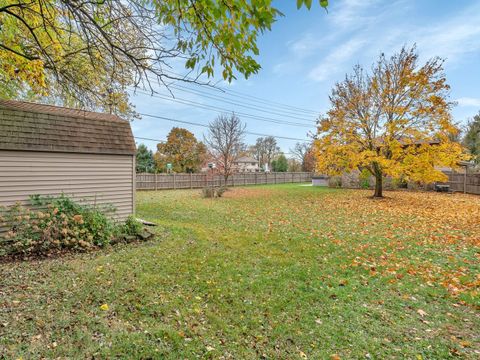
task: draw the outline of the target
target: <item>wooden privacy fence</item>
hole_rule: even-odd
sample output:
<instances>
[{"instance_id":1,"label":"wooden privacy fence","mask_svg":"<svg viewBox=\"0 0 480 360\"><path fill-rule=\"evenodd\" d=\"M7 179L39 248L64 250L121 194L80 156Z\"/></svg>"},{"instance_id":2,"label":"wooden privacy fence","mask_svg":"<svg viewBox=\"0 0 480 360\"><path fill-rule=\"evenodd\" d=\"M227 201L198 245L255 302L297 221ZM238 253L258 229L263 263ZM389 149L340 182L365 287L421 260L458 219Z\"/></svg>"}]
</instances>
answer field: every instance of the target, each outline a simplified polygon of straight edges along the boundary
<instances>
[{"instance_id":1,"label":"wooden privacy fence","mask_svg":"<svg viewBox=\"0 0 480 360\"><path fill-rule=\"evenodd\" d=\"M473 194L480 194L480 173L470 174L458 173L451 172L447 173L449 179L447 183L450 187L451 191L459 192L463 192Z\"/></svg>"},{"instance_id":2,"label":"wooden privacy fence","mask_svg":"<svg viewBox=\"0 0 480 360\"><path fill-rule=\"evenodd\" d=\"M207 173L181 174L162 174L138 173L136 176L136 190L155 190L178 189L186 189L203 188L209 186L223 186L225 183L223 175L211 175ZM239 186L250 185L271 184L294 183L310 182L313 174L306 172L283 172L281 173L236 173L229 176L227 186Z\"/></svg>"}]
</instances>

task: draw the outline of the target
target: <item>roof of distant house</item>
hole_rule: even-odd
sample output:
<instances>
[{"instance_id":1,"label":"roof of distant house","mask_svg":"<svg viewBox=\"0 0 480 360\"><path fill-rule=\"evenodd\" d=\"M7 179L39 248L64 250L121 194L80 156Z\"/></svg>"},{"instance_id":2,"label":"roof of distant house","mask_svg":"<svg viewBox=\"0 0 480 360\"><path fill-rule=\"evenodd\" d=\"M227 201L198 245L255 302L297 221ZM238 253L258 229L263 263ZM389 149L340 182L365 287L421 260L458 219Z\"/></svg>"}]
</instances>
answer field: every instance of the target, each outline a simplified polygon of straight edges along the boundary
<instances>
[{"instance_id":1,"label":"roof of distant house","mask_svg":"<svg viewBox=\"0 0 480 360\"><path fill-rule=\"evenodd\" d=\"M35 103L0 99L0 149L5 150L39 151L85 153L114 154L135 154L135 143L129 122L115 115Z\"/></svg>"},{"instance_id":2,"label":"roof of distant house","mask_svg":"<svg viewBox=\"0 0 480 360\"><path fill-rule=\"evenodd\" d=\"M252 157L244 156L245 157L241 157L235 160L235 163L258 163L258 161Z\"/></svg>"}]
</instances>

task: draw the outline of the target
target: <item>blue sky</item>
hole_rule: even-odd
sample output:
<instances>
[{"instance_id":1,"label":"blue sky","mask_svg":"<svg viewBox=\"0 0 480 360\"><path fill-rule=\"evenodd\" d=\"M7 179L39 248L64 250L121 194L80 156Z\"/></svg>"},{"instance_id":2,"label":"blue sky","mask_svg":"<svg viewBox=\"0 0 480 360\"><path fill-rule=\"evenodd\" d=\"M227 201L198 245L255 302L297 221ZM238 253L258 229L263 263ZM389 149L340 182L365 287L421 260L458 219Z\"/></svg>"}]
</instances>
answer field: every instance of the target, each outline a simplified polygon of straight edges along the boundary
<instances>
[{"instance_id":1,"label":"blue sky","mask_svg":"<svg viewBox=\"0 0 480 360\"><path fill-rule=\"evenodd\" d=\"M230 84L220 83L227 90L227 94L193 85L178 84L186 87L189 92L172 89L176 98L196 102L195 106L138 93L131 98L138 112L198 123L207 124L220 113L204 107L214 106L246 114L240 117L247 125L247 131L252 132L299 139L308 139L307 132L314 131L315 127L297 126L277 122L290 122L313 125L316 117L314 111L324 114L329 108L328 96L335 82L343 79L345 74L351 72L353 65L360 64L368 68L382 51L388 55L399 50L402 46L416 43L422 61L436 55L446 59L445 68L448 82L451 86L451 99L459 102L452 113L456 121L464 122L480 110L480 1L396 0L331 0L328 14L317 5L309 11L305 9L297 10L294 0L278 0L273 2L285 15L273 27L272 31L261 36L259 41L260 55L257 60L262 66L260 73L246 80L240 79ZM132 123L134 136L164 140L172 126L186 127L201 140L206 129L198 126L176 123L164 120L145 117ZM278 143L286 153L296 141L278 138ZM277 106L271 102L297 107L308 111L295 111L284 106ZM248 143L254 143L257 136L248 134L244 140ZM136 140L154 149L155 141ZM175 64L177 71L182 71L182 64ZM158 90L162 96L169 96L165 90ZM268 101L257 102L257 97Z\"/></svg>"}]
</instances>

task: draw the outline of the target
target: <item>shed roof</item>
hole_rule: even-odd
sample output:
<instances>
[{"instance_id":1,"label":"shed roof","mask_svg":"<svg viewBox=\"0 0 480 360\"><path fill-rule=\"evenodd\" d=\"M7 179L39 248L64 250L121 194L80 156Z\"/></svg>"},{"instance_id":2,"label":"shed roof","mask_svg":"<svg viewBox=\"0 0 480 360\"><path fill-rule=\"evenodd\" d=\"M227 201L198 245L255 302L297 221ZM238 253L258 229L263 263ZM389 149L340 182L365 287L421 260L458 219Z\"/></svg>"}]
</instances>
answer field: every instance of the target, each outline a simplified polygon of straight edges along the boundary
<instances>
[{"instance_id":1,"label":"shed roof","mask_svg":"<svg viewBox=\"0 0 480 360\"><path fill-rule=\"evenodd\" d=\"M114 154L135 154L135 143L129 122L115 115L87 111L48 105L26 102L0 99L0 150L13 150L59 152Z\"/></svg>"}]
</instances>

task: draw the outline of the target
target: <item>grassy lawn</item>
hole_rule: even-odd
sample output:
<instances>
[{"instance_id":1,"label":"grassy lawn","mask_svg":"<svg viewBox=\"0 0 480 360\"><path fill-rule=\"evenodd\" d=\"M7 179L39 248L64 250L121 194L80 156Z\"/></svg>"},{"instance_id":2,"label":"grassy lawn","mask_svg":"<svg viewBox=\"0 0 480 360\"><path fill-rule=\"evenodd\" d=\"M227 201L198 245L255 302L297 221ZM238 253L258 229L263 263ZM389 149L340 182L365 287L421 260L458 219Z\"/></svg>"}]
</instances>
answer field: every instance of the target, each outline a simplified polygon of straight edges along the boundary
<instances>
[{"instance_id":1,"label":"grassy lawn","mask_svg":"<svg viewBox=\"0 0 480 360\"><path fill-rule=\"evenodd\" d=\"M202 199L198 190L137 193L137 216L159 223L158 236L147 243L118 246L108 250L58 259L0 265L0 357L11 358L179 358L358 359L478 359L480 355L479 251L480 239L480 197L429 193L387 192L384 200L369 200L370 192L315 188L291 184L283 185L236 188L218 200Z\"/></svg>"}]
</instances>

